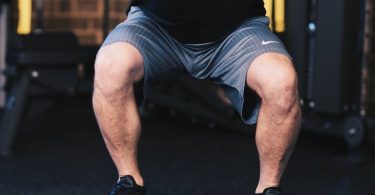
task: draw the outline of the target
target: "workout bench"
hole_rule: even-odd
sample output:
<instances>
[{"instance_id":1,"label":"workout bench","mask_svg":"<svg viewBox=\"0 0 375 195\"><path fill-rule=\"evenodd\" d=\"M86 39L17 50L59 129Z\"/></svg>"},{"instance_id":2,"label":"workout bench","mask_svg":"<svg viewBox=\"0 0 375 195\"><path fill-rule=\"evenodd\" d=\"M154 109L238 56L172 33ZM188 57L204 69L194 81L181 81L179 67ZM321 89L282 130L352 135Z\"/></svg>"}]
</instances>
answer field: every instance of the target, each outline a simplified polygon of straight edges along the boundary
<instances>
[{"instance_id":1,"label":"workout bench","mask_svg":"<svg viewBox=\"0 0 375 195\"><path fill-rule=\"evenodd\" d=\"M11 35L9 39L7 55L7 67L4 73L7 78L7 98L0 126L0 155L6 155L10 153L17 131L27 104L28 97L34 93L46 95L59 94L57 95L65 94L70 95L74 92L74 88L77 84L77 78L67 77L61 76L69 70L73 75L78 72L77 68L79 64L93 64L97 48L92 47L88 48L84 48L80 47L76 36L70 32L46 32L41 33L34 33L27 35ZM30 90L34 86L40 86L32 91Z\"/></svg>"}]
</instances>

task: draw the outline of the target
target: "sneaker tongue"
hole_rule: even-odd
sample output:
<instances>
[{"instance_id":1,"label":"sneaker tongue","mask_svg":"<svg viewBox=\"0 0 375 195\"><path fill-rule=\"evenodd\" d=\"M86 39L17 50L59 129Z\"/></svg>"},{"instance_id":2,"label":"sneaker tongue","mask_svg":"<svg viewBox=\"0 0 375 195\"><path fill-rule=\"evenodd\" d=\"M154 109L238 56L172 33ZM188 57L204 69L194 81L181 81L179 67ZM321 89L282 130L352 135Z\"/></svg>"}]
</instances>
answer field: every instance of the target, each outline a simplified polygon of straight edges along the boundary
<instances>
[{"instance_id":1,"label":"sneaker tongue","mask_svg":"<svg viewBox=\"0 0 375 195\"><path fill-rule=\"evenodd\" d=\"M120 182L118 183L121 183L124 187L131 188L136 186L136 183L133 177L131 176L124 176L120 178Z\"/></svg>"}]
</instances>

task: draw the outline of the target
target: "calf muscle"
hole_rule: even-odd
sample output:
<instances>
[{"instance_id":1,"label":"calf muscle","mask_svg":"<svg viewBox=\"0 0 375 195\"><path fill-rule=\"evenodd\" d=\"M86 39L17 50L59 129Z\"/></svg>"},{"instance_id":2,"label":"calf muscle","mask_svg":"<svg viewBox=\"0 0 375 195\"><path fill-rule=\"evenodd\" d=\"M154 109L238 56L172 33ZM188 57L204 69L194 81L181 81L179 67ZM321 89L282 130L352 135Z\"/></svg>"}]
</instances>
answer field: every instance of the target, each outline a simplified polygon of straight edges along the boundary
<instances>
[{"instance_id":1,"label":"calf muscle","mask_svg":"<svg viewBox=\"0 0 375 195\"><path fill-rule=\"evenodd\" d=\"M119 175L132 175L139 185L144 184L138 168L137 157L137 146L141 131L140 119L135 101L134 94L133 83L143 77L143 60L138 51L130 45L122 43L108 46L100 50L95 66L95 77L94 81L93 106L96 117L104 140L110 154L117 168Z\"/></svg>"}]
</instances>

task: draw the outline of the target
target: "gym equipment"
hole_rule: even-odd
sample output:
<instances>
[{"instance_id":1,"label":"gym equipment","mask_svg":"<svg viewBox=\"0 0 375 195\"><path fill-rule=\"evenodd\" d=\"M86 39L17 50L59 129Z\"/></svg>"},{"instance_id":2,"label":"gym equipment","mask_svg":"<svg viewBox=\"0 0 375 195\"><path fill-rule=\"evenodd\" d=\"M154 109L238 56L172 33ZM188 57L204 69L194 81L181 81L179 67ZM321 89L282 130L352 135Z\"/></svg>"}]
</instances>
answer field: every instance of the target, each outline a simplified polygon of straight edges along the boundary
<instances>
[{"instance_id":1,"label":"gym equipment","mask_svg":"<svg viewBox=\"0 0 375 195\"><path fill-rule=\"evenodd\" d=\"M10 153L16 134L18 127L21 122L27 103L31 96L70 96L80 93L89 93L92 91L91 86L91 79L80 76L78 69L84 65L93 64L98 47L81 47L76 36L71 32L44 32L42 29L43 26L41 16L37 15L39 21L36 30L29 33L28 22L23 22L30 19L24 18L29 14L21 14L18 30L23 34L12 33L8 36L7 61L6 59L7 66L4 72L8 79L7 86L8 91L6 103L3 113L0 128L0 155L6 155ZM19 11L29 12L30 7L27 6ZM38 2L37 9L43 9L41 1ZM37 10L37 13L41 13L41 10Z\"/></svg>"},{"instance_id":2,"label":"gym equipment","mask_svg":"<svg viewBox=\"0 0 375 195\"><path fill-rule=\"evenodd\" d=\"M17 30L18 34L30 34L32 29L31 30L32 22L32 1L30 0L17 0L19 1L18 5L19 13L19 20Z\"/></svg>"},{"instance_id":3,"label":"gym equipment","mask_svg":"<svg viewBox=\"0 0 375 195\"><path fill-rule=\"evenodd\" d=\"M275 11L274 9L275 15L274 21L275 27L275 32L280 33L285 31L285 0L277 0L273 3L275 3Z\"/></svg>"},{"instance_id":4,"label":"gym equipment","mask_svg":"<svg viewBox=\"0 0 375 195\"><path fill-rule=\"evenodd\" d=\"M362 84L362 89L361 108L362 106L361 115L365 116L366 134L367 142L375 147L375 95L374 91L375 87L374 85L375 75L375 67L373 66L375 62L375 44L375 24L374 26L375 16L374 12L375 10L375 4L373 0L365 0L365 6L364 27L364 46L363 59Z\"/></svg>"},{"instance_id":5,"label":"gym equipment","mask_svg":"<svg viewBox=\"0 0 375 195\"><path fill-rule=\"evenodd\" d=\"M266 15L271 19L270 28L274 30L276 34L277 33L281 33L285 32L285 7L286 3L285 0L264 0L264 2L267 13Z\"/></svg>"},{"instance_id":6,"label":"gym equipment","mask_svg":"<svg viewBox=\"0 0 375 195\"><path fill-rule=\"evenodd\" d=\"M18 126L20 123L29 97L37 95L40 96L65 95L73 95L80 79L77 72L77 64L93 64L93 56L79 47L77 38L73 33L67 32L53 32L49 33L40 33L25 35L15 35L9 38L12 43L12 47L8 48L6 76L10 80L8 84L9 88L6 105L4 109L2 121L0 128L0 155L9 155ZM92 91L88 88L87 91Z\"/></svg>"},{"instance_id":7,"label":"gym equipment","mask_svg":"<svg viewBox=\"0 0 375 195\"><path fill-rule=\"evenodd\" d=\"M6 58L5 60L6 52L6 46L8 30L8 5L9 1L2 1L4 0L0 1L0 70L3 70L5 67L6 62L5 64ZM2 100L0 103L0 105L4 105L4 98L5 94L3 88L4 84L4 80L5 80L3 75L0 75L0 89L1 87L0 94L0 99Z\"/></svg>"},{"instance_id":8,"label":"gym equipment","mask_svg":"<svg viewBox=\"0 0 375 195\"><path fill-rule=\"evenodd\" d=\"M151 104L166 108L169 110L169 116L175 116L177 112L190 116L192 122L200 120L207 122L210 129L212 129L218 126L237 131L244 132L249 132L250 130L248 126L244 124L231 105L225 104L222 99L221 100L217 94L217 87L210 82L196 79L188 75L186 75L171 82L167 80L163 81L159 84L147 89L147 95L148 99L145 100L145 105Z\"/></svg>"},{"instance_id":9,"label":"gym equipment","mask_svg":"<svg viewBox=\"0 0 375 195\"><path fill-rule=\"evenodd\" d=\"M361 113L362 108L361 101L362 65L364 30L364 12L365 1L335 0L291 0L287 2L286 32L285 36L286 40L286 44L295 61L300 80L301 102L303 103L304 115L303 129L319 133L342 138L351 146L356 146L362 143L365 134L364 123L365 118Z\"/></svg>"},{"instance_id":10,"label":"gym equipment","mask_svg":"<svg viewBox=\"0 0 375 195\"><path fill-rule=\"evenodd\" d=\"M270 19L274 18L273 17L273 9L274 1L272 0L264 0L264 4L266 11L266 17L267 15ZM273 24L272 19L270 25L271 30L272 28L273 30Z\"/></svg>"}]
</instances>

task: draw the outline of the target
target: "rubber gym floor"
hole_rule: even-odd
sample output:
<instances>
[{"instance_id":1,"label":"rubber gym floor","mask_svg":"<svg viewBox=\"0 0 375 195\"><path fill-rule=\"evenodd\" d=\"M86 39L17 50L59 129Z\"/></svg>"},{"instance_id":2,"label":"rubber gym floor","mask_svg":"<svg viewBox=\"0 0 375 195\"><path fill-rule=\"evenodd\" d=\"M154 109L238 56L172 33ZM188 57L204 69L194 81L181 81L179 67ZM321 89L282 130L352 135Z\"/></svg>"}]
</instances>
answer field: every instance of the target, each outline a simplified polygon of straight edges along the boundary
<instances>
[{"instance_id":1,"label":"rubber gym floor","mask_svg":"<svg viewBox=\"0 0 375 195\"><path fill-rule=\"evenodd\" d=\"M90 97L81 97L52 100L47 103L41 103L37 106L31 106L19 132L13 154L7 157L0 157L0 194L9 195L58 194L76 194L101 195L109 193L116 180L116 172L104 145L91 108ZM252 134L234 132L229 129L218 128L211 130L204 124L193 125L181 117L168 117L162 115L142 119L143 133L139 147L139 163L150 195L251 195L256 186L258 174L258 162L256 149ZM374 194L375 178L375 164L374 151L369 147L362 147L358 149L350 149L341 141L303 132L300 138L285 174L282 186L286 192L301 195L319 195Z\"/></svg>"}]
</instances>

